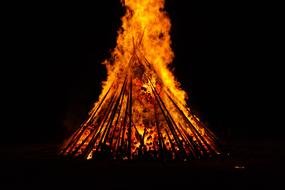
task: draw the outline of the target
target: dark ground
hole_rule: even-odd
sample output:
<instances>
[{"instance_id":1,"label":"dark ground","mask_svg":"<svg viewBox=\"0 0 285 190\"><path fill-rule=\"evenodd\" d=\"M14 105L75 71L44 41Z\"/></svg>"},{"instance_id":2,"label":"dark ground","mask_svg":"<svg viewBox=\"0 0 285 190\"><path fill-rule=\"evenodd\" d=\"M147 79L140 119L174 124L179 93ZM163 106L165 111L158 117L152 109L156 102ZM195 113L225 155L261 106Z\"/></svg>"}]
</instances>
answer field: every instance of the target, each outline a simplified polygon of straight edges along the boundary
<instances>
[{"instance_id":1,"label":"dark ground","mask_svg":"<svg viewBox=\"0 0 285 190\"><path fill-rule=\"evenodd\" d=\"M13 145L1 147L1 170L0 174L1 184L10 187L49 187L56 188L61 187L103 189L163 189L193 189L193 187L200 189L264 189L275 189L283 185L284 173L284 165L283 163L285 156L283 149L285 144L283 140L255 140L247 141L233 141L228 144L229 155L217 158L213 158L191 161L182 163L172 162L167 163L155 162L138 162L96 161L68 160L60 158L56 155L57 146L53 145L40 144L28 145Z\"/></svg>"}]
</instances>

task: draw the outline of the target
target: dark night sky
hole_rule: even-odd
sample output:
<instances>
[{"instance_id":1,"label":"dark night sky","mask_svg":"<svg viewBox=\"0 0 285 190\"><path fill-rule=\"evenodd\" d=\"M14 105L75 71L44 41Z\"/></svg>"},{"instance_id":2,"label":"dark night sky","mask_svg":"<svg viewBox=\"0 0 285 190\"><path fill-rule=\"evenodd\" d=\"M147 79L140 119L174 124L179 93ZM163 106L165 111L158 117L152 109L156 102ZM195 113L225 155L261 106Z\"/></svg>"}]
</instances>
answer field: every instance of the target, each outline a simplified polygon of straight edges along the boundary
<instances>
[{"instance_id":1,"label":"dark night sky","mask_svg":"<svg viewBox=\"0 0 285 190\"><path fill-rule=\"evenodd\" d=\"M1 142L8 143L38 143L61 142L71 129L66 126L78 126L85 117L100 93L100 82L106 78L105 68L100 63L110 56L110 49L115 47L116 32L120 25L120 18L124 13L119 1L97 1L93 4L56 4L18 5L7 15L6 32L4 37L7 42L6 50L8 50L7 71L4 78L3 103L5 110ZM173 49L176 55L173 65L176 76L190 96L190 105L196 113L224 138L248 138L273 137L275 132L269 131L264 127L272 124L265 121L269 111L264 108L268 105L265 93L270 90L270 83L263 78L264 63L267 56L261 51L266 41L263 37L265 28L263 15L253 12L252 5L228 3L211 3L174 0L167 0L167 10L172 20L172 33Z\"/></svg>"}]
</instances>

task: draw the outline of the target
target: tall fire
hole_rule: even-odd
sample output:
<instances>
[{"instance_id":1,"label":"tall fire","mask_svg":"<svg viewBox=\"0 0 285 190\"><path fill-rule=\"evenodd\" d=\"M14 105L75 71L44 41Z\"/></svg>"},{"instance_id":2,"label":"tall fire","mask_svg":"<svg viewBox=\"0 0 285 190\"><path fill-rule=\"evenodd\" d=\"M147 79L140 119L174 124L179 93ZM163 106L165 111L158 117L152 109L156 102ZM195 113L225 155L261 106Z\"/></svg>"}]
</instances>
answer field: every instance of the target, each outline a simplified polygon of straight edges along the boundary
<instances>
[{"instance_id":1,"label":"tall fire","mask_svg":"<svg viewBox=\"0 0 285 190\"><path fill-rule=\"evenodd\" d=\"M181 88L168 66L172 62L174 54L171 48L170 30L171 26L170 20L164 9L164 0L123 0L122 3L126 10L126 14L122 18L122 26L118 33L116 48L112 52L112 59L104 61L107 69L107 80L103 82L103 89L98 101L96 102L87 119L81 126L64 144L60 150L60 154L73 157L79 157L87 159L109 159L126 160L143 159L166 160L187 160L212 155L219 154L215 135L209 129L204 126L196 116L192 114L186 103L187 95Z\"/></svg>"}]
</instances>

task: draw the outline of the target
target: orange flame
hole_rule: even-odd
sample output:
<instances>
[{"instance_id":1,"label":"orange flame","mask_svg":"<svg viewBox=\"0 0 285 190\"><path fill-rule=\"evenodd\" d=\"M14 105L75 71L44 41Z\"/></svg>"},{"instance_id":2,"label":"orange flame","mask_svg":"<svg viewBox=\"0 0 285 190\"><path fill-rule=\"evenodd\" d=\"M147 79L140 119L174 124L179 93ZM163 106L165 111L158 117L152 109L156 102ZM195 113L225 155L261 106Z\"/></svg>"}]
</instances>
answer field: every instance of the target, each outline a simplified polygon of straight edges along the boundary
<instances>
[{"instance_id":1,"label":"orange flame","mask_svg":"<svg viewBox=\"0 0 285 190\"><path fill-rule=\"evenodd\" d=\"M119 30L117 40L117 45L112 54L114 61L110 62L109 59L105 61L108 73L108 78L104 85L104 89L101 96L103 96L114 80L118 80L118 77L123 77L119 74L122 69L128 66L128 63L133 53L133 48L134 40L138 41L141 40L140 51L152 65L161 81L163 82L164 86L168 88L182 104L186 105L185 101L188 95L178 87L181 85L176 81L174 76L168 68L167 66L171 63L174 57L174 54L171 48L171 40L170 35L171 23L167 14L164 10L164 0L125 0L124 5L126 8L126 13L122 20L122 28Z\"/></svg>"},{"instance_id":2,"label":"orange flame","mask_svg":"<svg viewBox=\"0 0 285 190\"><path fill-rule=\"evenodd\" d=\"M164 0L125 0L121 2L126 7L126 14L122 18L122 27L118 33L116 48L112 52L112 59L103 61L107 68L107 79L103 84L103 89L98 101L90 112L90 116L87 121L83 123L82 127L76 132L64 146L64 154L70 153L74 155L84 154L86 158L91 159L94 152L99 152L109 147L115 158L124 150L128 150L128 157L121 156L130 159L142 152L160 152L157 150L172 152L173 156L176 152L182 152L187 155L193 154L218 153L218 151L214 141L215 137L213 133L202 124L196 116L190 113L190 109L186 106L187 94L181 88L168 66L173 60L174 54L171 48L171 42L170 35L171 23L167 14L164 10ZM119 94L117 89L122 89ZM129 85L125 85L127 80Z\"/></svg>"}]
</instances>

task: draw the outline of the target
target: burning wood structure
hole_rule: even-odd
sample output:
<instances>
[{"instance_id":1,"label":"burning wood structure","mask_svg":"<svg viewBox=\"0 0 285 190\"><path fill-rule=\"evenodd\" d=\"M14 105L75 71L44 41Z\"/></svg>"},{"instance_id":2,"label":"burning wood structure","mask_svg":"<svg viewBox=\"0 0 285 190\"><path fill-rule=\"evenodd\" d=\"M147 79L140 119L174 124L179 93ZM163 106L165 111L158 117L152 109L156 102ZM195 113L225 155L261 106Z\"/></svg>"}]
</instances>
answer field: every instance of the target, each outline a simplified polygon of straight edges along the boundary
<instances>
[{"instance_id":1,"label":"burning wood structure","mask_svg":"<svg viewBox=\"0 0 285 190\"><path fill-rule=\"evenodd\" d=\"M186 103L187 96L168 68L174 56L170 46L171 42L169 33L171 25L170 20L164 10L164 0L126 0L122 2L126 9L126 14L122 19L122 28L118 31L117 45L112 54L112 59L104 62L107 68L108 74L107 80L103 84L103 89L98 101L90 112L87 119L62 146L60 154L73 157L81 157L87 159L96 158L125 160L142 159L167 160L186 160L211 155L219 154L215 135L206 127L200 121L196 116L192 114Z\"/></svg>"}]
</instances>

